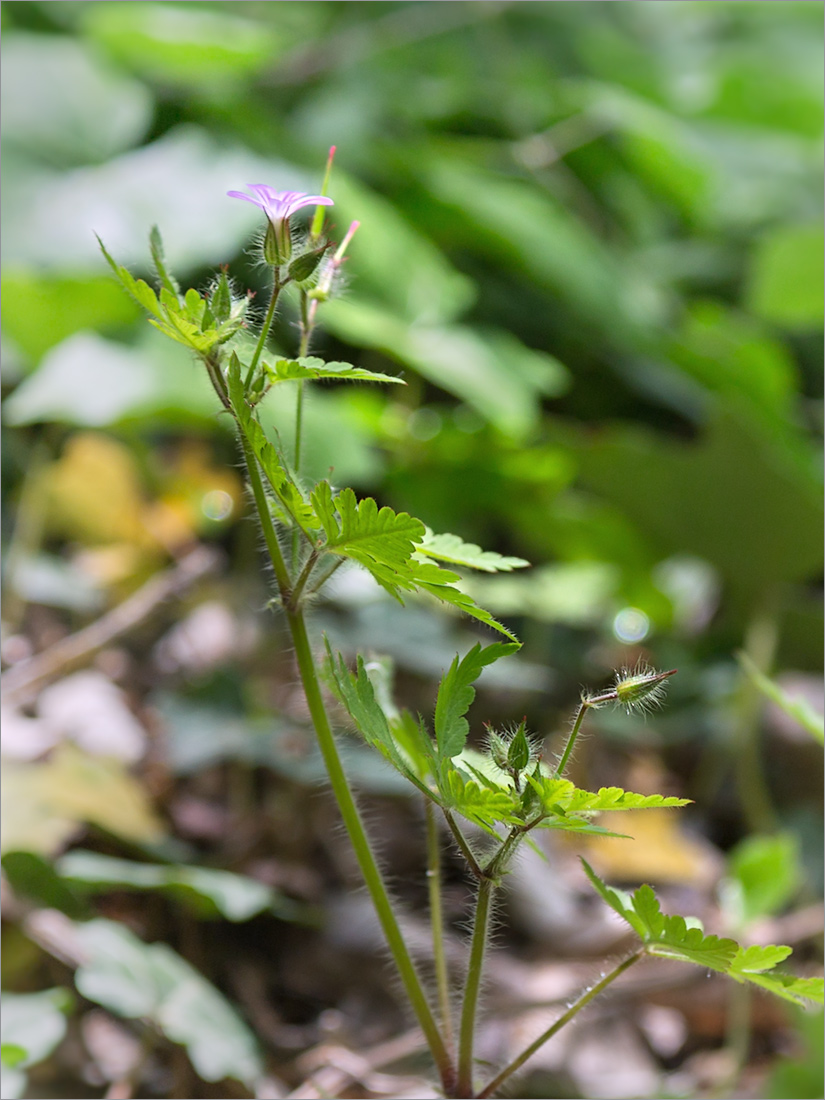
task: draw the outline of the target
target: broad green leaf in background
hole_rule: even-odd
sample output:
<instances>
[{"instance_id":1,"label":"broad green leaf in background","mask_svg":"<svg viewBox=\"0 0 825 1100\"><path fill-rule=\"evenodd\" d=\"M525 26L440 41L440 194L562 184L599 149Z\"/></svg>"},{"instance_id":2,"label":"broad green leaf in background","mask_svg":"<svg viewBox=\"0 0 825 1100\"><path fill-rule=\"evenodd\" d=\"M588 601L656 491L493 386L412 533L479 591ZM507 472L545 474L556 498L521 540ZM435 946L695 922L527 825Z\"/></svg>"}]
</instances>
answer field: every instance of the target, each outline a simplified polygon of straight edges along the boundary
<instances>
[{"instance_id":1,"label":"broad green leaf in background","mask_svg":"<svg viewBox=\"0 0 825 1100\"><path fill-rule=\"evenodd\" d=\"M4 331L35 365L46 351L80 329L108 329L130 324L141 314L108 276L77 277L46 274L29 270L7 270L2 277L2 294L4 305Z\"/></svg>"},{"instance_id":2,"label":"broad green leaf in background","mask_svg":"<svg viewBox=\"0 0 825 1100\"><path fill-rule=\"evenodd\" d=\"M145 86L109 64L83 42L73 37L20 33L9 33L4 43L2 78L2 123L5 142L9 148L16 146L56 167L97 162L129 148L143 137L150 125L153 111L152 95Z\"/></svg>"},{"instance_id":3,"label":"broad green leaf in background","mask_svg":"<svg viewBox=\"0 0 825 1100\"><path fill-rule=\"evenodd\" d=\"M788 429L792 421L799 382L794 362L788 349L764 330L764 326L713 301L694 301L688 308L681 330L670 346L670 356L680 369L700 382L706 389L723 397L726 404L757 416L772 427Z\"/></svg>"},{"instance_id":4,"label":"broad green leaf in background","mask_svg":"<svg viewBox=\"0 0 825 1100\"><path fill-rule=\"evenodd\" d=\"M749 922L778 913L796 894L802 882L802 871L798 838L789 832L770 836L751 836L738 843L728 856L728 879L723 885L723 902L738 926L745 927Z\"/></svg>"},{"instance_id":5,"label":"broad green leaf in background","mask_svg":"<svg viewBox=\"0 0 825 1100\"><path fill-rule=\"evenodd\" d=\"M280 51L280 37L274 27L263 25L260 20L249 20L219 9L154 3L138 4L115 2L87 7L82 14L83 27L90 38L126 67L165 84L177 84L205 89L226 88L227 82L249 78L276 59Z\"/></svg>"},{"instance_id":6,"label":"broad green leaf in background","mask_svg":"<svg viewBox=\"0 0 825 1100\"><path fill-rule=\"evenodd\" d=\"M813 464L804 465L798 455L778 446L751 422L731 414L714 414L704 435L692 443L678 442L645 429L621 428L600 433L598 439L565 432L578 455L582 482L623 508L663 556L674 553L692 553L711 562L734 589L756 592L781 580L804 580L821 568L822 501Z\"/></svg>"},{"instance_id":7,"label":"broad green leaf in background","mask_svg":"<svg viewBox=\"0 0 825 1100\"><path fill-rule=\"evenodd\" d=\"M62 880L52 862L30 851L5 851L2 857L2 869L7 880L17 895L31 899L46 908L58 910L75 919L82 919L90 915L88 906L71 885Z\"/></svg>"},{"instance_id":8,"label":"broad green leaf in background","mask_svg":"<svg viewBox=\"0 0 825 1100\"><path fill-rule=\"evenodd\" d=\"M519 180L489 171L457 157L430 157L422 160L422 169L434 197L454 210L465 241L471 240L501 262L518 267L541 287L551 291L578 315L599 328L604 339L636 339L645 329L627 295L618 260L589 227L550 195Z\"/></svg>"},{"instance_id":9,"label":"broad green leaf in background","mask_svg":"<svg viewBox=\"0 0 825 1100\"><path fill-rule=\"evenodd\" d=\"M318 183L314 175L282 161L257 156L235 143L226 143L194 124L184 124L164 133L161 138L105 162L58 173L34 175L21 165L3 202L4 263L21 269L40 268L48 271L99 274L103 268L94 234L105 235L107 248L127 263L144 265L148 274L147 227L160 226L170 266L181 275L198 267L226 262L238 250L239 244L261 221L249 203L232 202L225 193L253 179L278 181L280 188L309 191Z\"/></svg>"},{"instance_id":10,"label":"broad green leaf in background","mask_svg":"<svg viewBox=\"0 0 825 1100\"><path fill-rule=\"evenodd\" d=\"M825 1052L823 1048L825 1041L825 1029L823 1025L823 1013L819 1011L812 1012L796 1009L793 1014L794 1032L802 1048L789 1056L783 1055L776 1059L764 1088L764 1096L773 1100L787 1100L790 1096L815 1100L825 1093Z\"/></svg>"},{"instance_id":11,"label":"broad green leaf in background","mask_svg":"<svg viewBox=\"0 0 825 1100\"><path fill-rule=\"evenodd\" d=\"M111 888L143 890L159 890L185 902L199 914L208 918L220 916L232 921L245 921L262 912L269 911L284 919L292 919L298 912L297 906L271 887L246 876L206 867L141 863L107 856L91 851L77 849L58 859L55 868L60 878L82 893L104 891Z\"/></svg>"},{"instance_id":12,"label":"broad green leaf in background","mask_svg":"<svg viewBox=\"0 0 825 1100\"><path fill-rule=\"evenodd\" d=\"M0 1021L0 1042L2 1046L2 1082L0 1089L4 1100L16 1100L24 1094L26 1087L26 1069L48 1057L64 1037L67 1025L66 1014L71 1008L71 996L68 990L59 987L32 994L3 993L3 1012Z\"/></svg>"},{"instance_id":13,"label":"broad green leaf in background","mask_svg":"<svg viewBox=\"0 0 825 1100\"><path fill-rule=\"evenodd\" d=\"M825 240L821 223L780 226L760 239L754 251L745 292L746 304L752 313L783 328L795 331L816 330L822 328L825 287L823 283L823 251Z\"/></svg>"},{"instance_id":14,"label":"broad green leaf in background","mask_svg":"<svg viewBox=\"0 0 825 1100\"><path fill-rule=\"evenodd\" d=\"M181 419L214 425L217 401L205 371L186 350L149 331L134 348L89 332L77 332L48 351L37 369L20 384L3 404L7 424L20 425L49 421L87 427L104 427L130 420L155 417L179 423Z\"/></svg>"},{"instance_id":15,"label":"broad green leaf in background","mask_svg":"<svg viewBox=\"0 0 825 1100\"><path fill-rule=\"evenodd\" d=\"M74 926L86 960L77 970L74 981L82 995L127 1018L148 1018L172 1041L184 1045L197 1073L208 1082L234 1077L251 1087L263 1070L254 1036L235 1010L216 988L165 943L145 944L120 923L99 919Z\"/></svg>"},{"instance_id":16,"label":"broad green leaf in background","mask_svg":"<svg viewBox=\"0 0 825 1100\"><path fill-rule=\"evenodd\" d=\"M409 324L380 305L362 301L332 302L326 305L321 322L337 336L351 343L381 351L412 369L428 381L462 400L506 434L521 439L537 426L539 415L539 402L543 396L559 396L567 387L568 373L561 363L550 355L530 349L509 333L457 325Z\"/></svg>"}]
</instances>

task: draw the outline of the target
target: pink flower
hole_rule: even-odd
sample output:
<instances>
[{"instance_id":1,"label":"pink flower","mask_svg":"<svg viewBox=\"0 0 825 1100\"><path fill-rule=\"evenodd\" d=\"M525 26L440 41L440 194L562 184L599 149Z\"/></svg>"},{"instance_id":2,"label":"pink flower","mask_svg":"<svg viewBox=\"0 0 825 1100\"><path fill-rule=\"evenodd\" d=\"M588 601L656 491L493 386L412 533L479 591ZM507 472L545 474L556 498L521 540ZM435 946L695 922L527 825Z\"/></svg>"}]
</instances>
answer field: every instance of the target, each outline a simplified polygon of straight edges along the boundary
<instances>
[{"instance_id":1,"label":"pink flower","mask_svg":"<svg viewBox=\"0 0 825 1100\"><path fill-rule=\"evenodd\" d=\"M291 242L289 232L289 219L299 209L309 206L327 206L334 205L333 200L327 197L292 191L277 191L269 186L261 184L247 184L248 189L254 194L250 195L237 191L227 191L228 196L250 202L262 209L269 221L274 239L274 254L277 262L283 262L288 259L291 252Z\"/></svg>"}]
</instances>

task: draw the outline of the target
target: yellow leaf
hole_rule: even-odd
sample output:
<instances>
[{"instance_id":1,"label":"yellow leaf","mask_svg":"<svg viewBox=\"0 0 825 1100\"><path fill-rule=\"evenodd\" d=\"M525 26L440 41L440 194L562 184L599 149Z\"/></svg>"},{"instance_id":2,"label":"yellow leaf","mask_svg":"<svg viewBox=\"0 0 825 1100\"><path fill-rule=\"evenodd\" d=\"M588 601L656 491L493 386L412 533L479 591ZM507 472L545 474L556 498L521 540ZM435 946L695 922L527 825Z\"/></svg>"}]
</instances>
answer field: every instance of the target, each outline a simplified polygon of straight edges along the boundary
<instances>
[{"instance_id":1,"label":"yellow leaf","mask_svg":"<svg viewBox=\"0 0 825 1100\"><path fill-rule=\"evenodd\" d=\"M64 742L44 761L5 761L2 772L2 850L25 850L51 856L58 851L84 823L94 824L125 839L140 843L156 843L164 837L164 827L140 784L118 760L88 755L69 742Z\"/></svg>"},{"instance_id":2,"label":"yellow leaf","mask_svg":"<svg viewBox=\"0 0 825 1100\"><path fill-rule=\"evenodd\" d=\"M700 886L714 882L720 869L720 857L713 845L688 834L679 820L679 809L649 809L631 813L602 813L596 820L597 825L631 836L633 840L594 836L585 838L586 856L600 875L607 879L628 882L680 882Z\"/></svg>"}]
</instances>

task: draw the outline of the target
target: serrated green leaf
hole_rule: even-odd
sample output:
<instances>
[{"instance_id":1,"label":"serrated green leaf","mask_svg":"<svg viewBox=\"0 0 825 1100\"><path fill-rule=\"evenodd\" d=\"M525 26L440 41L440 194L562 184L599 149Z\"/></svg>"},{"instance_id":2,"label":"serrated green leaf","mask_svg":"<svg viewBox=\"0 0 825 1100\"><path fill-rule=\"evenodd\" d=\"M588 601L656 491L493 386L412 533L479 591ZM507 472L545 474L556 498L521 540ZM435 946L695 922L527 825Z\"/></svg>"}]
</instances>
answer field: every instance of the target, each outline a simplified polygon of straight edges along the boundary
<instances>
[{"instance_id":1,"label":"serrated green leaf","mask_svg":"<svg viewBox=\"0 0 825 1100\"><path fill-rule=\"evenodd\" d=\"M430 790L409 765L396 744L387 717L375 698L375 693L361 657L357 657L357 671L355 675L348 669L341 653L334 656L326 640L327 656L325 669L331 686L365 740L375 748L403 775L428 797L432 797Z\"/></svg>"},{"instance_id":2,"label":"serrated green leaf","mask_svg":"<svg viewBox=\"0 0 825 1100\"><path fill-rule=\"evenodd\" d=\"M327 540L323 550L355 560L370 572L376 581L396 599L403 603L402 591L420 591L427 592L492 627L516 643L515 637L454 584L461 579L455 574L432 563L416 560L413 556L414 547L425 535L424 523L405 513L396 513L389 507L379 509L375 501L368 497L359 501L350 488L334 496L328 482L320 482L311 495L314 512L324 529Z\"/></svg>"},{"instance_id":3,"label":"serrated green leaf","mask_svg":"<svg viewBox=\"0 0 825 1100\"><path fill-rule=\"evenodd\" d=\"M369 497L358 500L352 490L347 488L333 497L328 482L321 482L312 493L312 503L328 537L324 550L356 560L372 572L375 565L383 565L403 574L412 554L415 540L423 534L424 526L420 521L403 512L397 513L387 506L379 509L374 499Z\"/></svg>"},{"instance_id":4,"label":"serrated green leaf","mask_svg":"<svg viewBox=\"0 0 825 1100\"><path fill-rule=\"evenodd\" d=\"M275 506L276 518L287 526L297 525L306 533L312 535L320 526L316 513L300 492L281 463L277 450L269 441L246 401L239 360L234 351L231 356L227 373L227 387L231 406L241 430L249 443L276 498Z\"/></svg>"},{"instance_id":5,"label":"serrated green leaf","mask_svg":"<svg viewBox=\"0 0 825 1100\"><path fill-rule=\"evenodd\" d=\"M790 948L780 945L756 946L743 948L733 940L705 934L699 921L689 921L679 915L663 915L651 886L643 885L629 898L622 892L608 887L593 871L586 861L582 860L585 871L594 887L606 903L623 918L640 937L648 954L665 957L695 964L724 973L738 981L748 981L795 1003L811 1000L822 1002L823 992L822 978L804 979L782 974L765 974L791 953Z\"/></svg>"},{"instance_id":6,"label":"serrated green leaf","mask_svg":"<svg viewBox=\"0 0 825 1100\"><path fill-rule=\"evenodd\" d=\"M528 566L529 562L521 558L504 556L491 551L482 551L477 545L465 543L459 536L447 533L435 534L427 527L424 539L416 547L416 552L430 558L491 573L500 572L507 572Z\"/></svg>"},{"instance_id":7,"label":"serrated green leaf","mask_svg":"<svg viewBox=\"0 0 825 1100\"><path fill-rule=\"evenodd\" d=\"M442 602L450 604L459 610L501 633L513 643L520 645L515 635L501 624L485 609L481 607L466 593L454 586L460 579L457 575L430 563L411 561L410 566L412 583L404 586L430 593Z\"/></svg>"},{"instance_id":8,"label":"serrated green leaf","mask_svg":"<svg viewBox=\"0 0 825 1100\"><path fill-rule=\"evenodd\" d=\"M640 938L644 941L648 931L646 922L637 915L632 906L632 898L624 892L608 886L595 873L586 860L581 859L584 869L591 883L602 898L615 912L627 922Z\"/></svg>"},{"instance_id":9,"label":"serrated green leaf","mask_svg":"<svg viewBox=\"0 0 825 1100\"><path fill-rule=\"evenodd\" d=\"M766 946L754 945L747 948L740 948L731 965L731 973L758 973L762 971L773 969L777 964L783 961L792 954L792 948L782 945L770 945Z\"/></svg>"},{"instance_id":10,"label":"serrated green leaf","mask_svg":"<svg viewBox=\"0 0 825 1100\"><path fill-rule=\"evenodd\" d=\"M475 688L472 686L481 674L483 668L512 653L519 647L515 644L498 642L483 648L479 642L461 659L457 656L440 682L435 713L435 731L439 758L454 757L464 749L469 732L469 724L465 716L475 697Z\"/></svg>"},{"instance_id":11,"label":"serrated green leaf","mask_svg":"<svg viewBox=\"0 0 825 1100\"><path fill-rule=\"evenodd\" d=\"M272 364L265 362L264 368L269 380L273 384L287 381L326 380L368 381L385 383L406 384L403 379L356 367L350 363L340 361L326 362L316 357L301 357L297 359L281 359Z\"/></svg>"},{"instance_id":12,"label":"serrated green leaf","mask_svg":"<svg viewBox=\"0 0 825 1100\"><path fill-rule=\"evenodd\" d=\"M799 1005L805 1005L809 1000L819 1004L823 1004L824 994L822 978L800 978L784 974L765 974L761 974L730 975L739 981L746 980L792 1003Z\"/></svg>"},{"instance_id":13,"label":"serrated green leaf","mask_svg":"<svg viewBox=\"0 0 825 1100\"><path fill-rule=\"evenodd\" d=\"M494 790L487 786L480 785L475 779L469 778L453 765L449 758L445 758L440 766L439 789L445 805L481 827L490 834L497 837L494 826L499 823L516 824L520 822L519 814L520 802L514 792L502 789Z\"/></svg>"},{"instance_id":14,"label":"serrated green leaf","mask_svg":"<svg viewBox=\"0 0 825 1100\"><path fill-rule=\"evenodd\" d=\"M567 780L542 774L539 778L531 777L531 783L548 813L585 814L609 811L680 807L689 804L691 800L659 795L644 795L626 791L618 787L601 788L597 793L577 788Z\"/></svg>"},{"instance_id":15,"label":"serrated green leaf","mask_svg":"<svg viewBox=\"0 0 825 1100\"><path fill-rule=\"evenodd\" d=\"M163 321L163 313L154 290L143 280L136 280L126 268L117 264L98 237L98 242L103 254L116 276L127 291L137 302L156 317Z\"/></svg>"}]
</instances>

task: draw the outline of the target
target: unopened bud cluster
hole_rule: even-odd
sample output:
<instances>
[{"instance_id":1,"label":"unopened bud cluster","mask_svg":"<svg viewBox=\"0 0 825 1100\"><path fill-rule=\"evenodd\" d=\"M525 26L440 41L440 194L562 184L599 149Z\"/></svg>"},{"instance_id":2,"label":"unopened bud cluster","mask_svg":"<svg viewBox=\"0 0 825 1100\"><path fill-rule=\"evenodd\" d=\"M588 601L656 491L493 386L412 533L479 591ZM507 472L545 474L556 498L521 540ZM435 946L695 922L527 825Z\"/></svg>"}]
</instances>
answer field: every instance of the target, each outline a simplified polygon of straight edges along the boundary
<instances>
[{"instance_id":1,"label":"unopened bud cluster","mask_svg":"<svg viewBox=\"0 0 825 1100\"><path fill-rule=\"evenodd\" d=\"M519 791L523 774L538 762L540 750L527 734L525 720L516 727L506 731L499 732L487 727L487 747L490 758L500 770L511 776L517 789Z\"/></svg>"}]
</instances>

